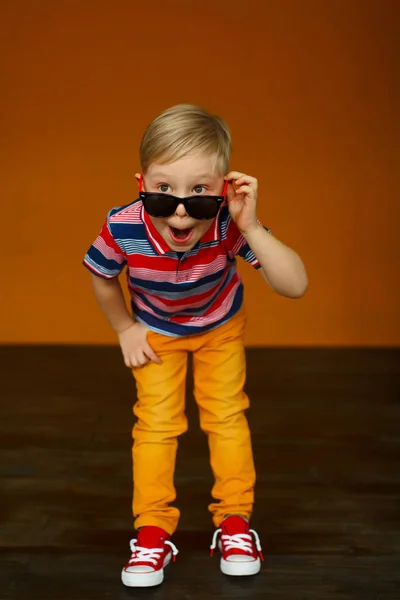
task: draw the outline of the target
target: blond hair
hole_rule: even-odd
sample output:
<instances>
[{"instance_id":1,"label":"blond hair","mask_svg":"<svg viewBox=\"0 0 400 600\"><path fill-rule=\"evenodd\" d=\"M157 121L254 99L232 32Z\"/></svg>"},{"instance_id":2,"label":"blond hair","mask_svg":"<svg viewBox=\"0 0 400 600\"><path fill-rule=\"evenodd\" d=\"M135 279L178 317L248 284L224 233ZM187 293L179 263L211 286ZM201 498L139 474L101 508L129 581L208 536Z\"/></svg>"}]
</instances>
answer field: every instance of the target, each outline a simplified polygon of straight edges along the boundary
<instances>
[{"instance_id":1,"label":"blond hair","mask_svg":"<svg viewBox=\"0 0 400 600\"><path fill-rule=\"evenodd\" d=\"M165 110L150 123L144 133L140 146L140 161L143 174L153 162L165 164L175 161L190 155L215 155L215 164L223 174L228 173L231 149L231 138L228 126L224 120L217 116L209 113L200 107L189 104L180 104Z\"/></svg>"}]
</instances>

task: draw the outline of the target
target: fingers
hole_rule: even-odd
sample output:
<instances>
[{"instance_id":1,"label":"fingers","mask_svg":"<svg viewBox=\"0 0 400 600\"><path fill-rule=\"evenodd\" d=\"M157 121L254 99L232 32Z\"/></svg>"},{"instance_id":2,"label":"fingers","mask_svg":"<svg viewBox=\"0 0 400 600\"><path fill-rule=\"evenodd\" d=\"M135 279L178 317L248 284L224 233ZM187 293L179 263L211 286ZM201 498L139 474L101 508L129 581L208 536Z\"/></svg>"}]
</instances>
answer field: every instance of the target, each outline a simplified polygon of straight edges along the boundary
<instances>
[{"instance_id":1,"label":"fingers","mask_svg":"<svg viewBox=\"0 0 400 600\"><path fill-rule=\"evenodd\" d=\"M144 366L148 361L149 363L149 358L145 354L143 350L136 349L135 353L129 354L124 354L124 361L125 365L129 368L139 368Z\"/></svg>"},{"instance_id":2,"label":"fingers","mask_svg":"<svg viewBox=\"0 0 400 600\"><path fill-rule=\"evenodd\" d=\"M229 181L234 183L237 188L244 184L251 185L257 189L258 185L258 180L251 176L235 171L231 171L225 176L225 180Z\"/></svg>"},{"instance_id":3,"label":"fingers","mask_svg":"<svg viewBox=\"0 0 400 600\"><path fill-rule=\"evenodd\" d=\"M150 361L143 350L137 350L132 366L134 368L139 368L144 366Z\"/></svg>"},{"instance_id":4,"label":"fingers","mask_svg":"<svg viewBox=\"0 0 400 600\"><path fill-rule=\"evenodd\" d=\"M249 195L254 194L254 188L248 185L242 185L242 186L236 189L235 192L237 194L245 194Z\"/></svg>"},{"instance_id":5,"label":"fingers","mask_svg":"<svg viewBox=\"0 0 400 600\"><path fill-rule=\"evenodd\" d=\"M148 342L147 337L148 329L140 323L135 323L133 326L124 331L119 334L119 339L125 365L129 368L139 368L145 366L150 360L157 364L161 366L162 362Z\"/></svg>"},{"instance_id":6,"label":"fingers","mask_svg":"<svg viewBox=\"0 0 400 600\"><path fill-rule=\"evenodd\" d=\"M243 173L236 171L231 171L226 175L224 179L228 181L230 181L238 179L244 175Z\"/></svg>"},{"instance_id":7,"label":"fingers","mask_svg":"<svg viewBox=\"0 0 400 600\"><path fill-rule=\"evenodd\" d=\"M145 366L150 360L159 365L162 365L162 360L157 356L151 347L147 343L142 350L136 349L134 353L130 354L123 354L124 360L125 365L129 368L139 368Z\"/></svg>"},{"instance_id":8,"label":"fingers","mask_svg":"<svg viewBox=\"0 0 400 600\"><path fill-rule=\"evenodd\" d=\"M162 361L157 355L148 343L147 342L144 348L144 352L147 357L155 363L161 365L162 363Z\"/></svg>"},{"instance_id":9,"label":"fingers","mask_svg":"<svg viewBox=\"0 0 400 600\"><path fill-rule=\"evenodd\" d=\"M125 366L129 368L132 368L131 362L129 358L129 357L124 354L123 353L124 362Z\"/></svg>"}]
</instances>

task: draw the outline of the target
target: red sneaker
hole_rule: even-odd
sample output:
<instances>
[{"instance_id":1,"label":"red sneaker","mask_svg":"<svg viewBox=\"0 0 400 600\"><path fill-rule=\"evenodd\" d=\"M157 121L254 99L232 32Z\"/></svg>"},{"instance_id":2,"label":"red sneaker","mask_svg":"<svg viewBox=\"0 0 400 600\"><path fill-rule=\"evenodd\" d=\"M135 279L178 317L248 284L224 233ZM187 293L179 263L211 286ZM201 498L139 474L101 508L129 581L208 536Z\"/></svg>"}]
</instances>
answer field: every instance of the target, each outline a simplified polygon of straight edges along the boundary
<instances>
[{"instance_id":1,"label":"red sneaker","mask_svg":"<svg viewBox=\"0 0 400 600\"><path fill-rule=\"evenodd\" d=\"M216 547L218 535L221 534L220 538L218 542L218 547L222 555L220 565L221 570L224 574L234 576L244 576L257 574L261 568L261 560L264 560L258 534L253 530L249 528L249 523L243 518L239 516L231 516L224 519L220 528L215 531L210 549L211 557Z\"/></svg>"},{"instance_id":2,"label":"red sneaker","mask_svg":"<svg viewBox=\"0 0 400 600\"><path fill-rule=\"evenodd\" d=\"M161 584L164 578L164 567L169 564L172 556L174 562L178 551L174 544L170 541L170 535L160 528L155 526L144 526L138 532L137 539L132 539L130 543L132 554L129 561L122 571L121 577L124 585L131 587L146 587L155 586Z\"/></svg>"}]
</instances>

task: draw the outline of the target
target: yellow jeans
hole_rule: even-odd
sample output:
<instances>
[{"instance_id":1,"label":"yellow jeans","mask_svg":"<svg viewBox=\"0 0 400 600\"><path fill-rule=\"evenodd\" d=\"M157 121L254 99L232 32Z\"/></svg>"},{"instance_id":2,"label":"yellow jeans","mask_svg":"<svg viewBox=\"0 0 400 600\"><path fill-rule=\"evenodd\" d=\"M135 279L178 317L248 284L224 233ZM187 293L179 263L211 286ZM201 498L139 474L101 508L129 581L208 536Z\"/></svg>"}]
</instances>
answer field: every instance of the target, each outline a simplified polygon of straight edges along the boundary
<instances>
[{"instance_id":1,"label":"yellow jeans","mask_svg":"<svg viewBox=\"0 0 400 600\"><path fill-rule=\"evenodd\" d=\"M211 466L215 480L211 495L217 502L208 505L216 528L227 514L240 514L250 518L254 497L255 473L249 428L244 412L249 406L249 400L243 390L246 369L243 339L245 318L243 310L227 323L212 331L199 335L175 338L149 331L148 341L163 362L161 366L149 361L144 367L133 369L137 388L138 400L134 407L137 420L133 428L133 480L134 484L133 505L134 525L136 529L146 525L155 525L172 534L177 526L180 514L177 508L170 505L176 498L174 483L175 462L178 443L177 437L188 429L185 413L185 387L188 351L193 353L194 382L194 394L199 409L200 425L208 437Z\"/></svg>"}]
</instances>

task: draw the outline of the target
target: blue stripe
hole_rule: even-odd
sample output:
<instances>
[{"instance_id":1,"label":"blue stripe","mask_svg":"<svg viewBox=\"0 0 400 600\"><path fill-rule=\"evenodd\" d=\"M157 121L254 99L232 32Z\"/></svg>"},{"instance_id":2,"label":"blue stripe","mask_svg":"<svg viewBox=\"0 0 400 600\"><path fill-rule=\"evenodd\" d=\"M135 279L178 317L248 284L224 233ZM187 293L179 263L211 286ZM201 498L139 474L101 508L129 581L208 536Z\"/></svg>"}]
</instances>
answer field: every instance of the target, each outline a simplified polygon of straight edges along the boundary
<instances>
[{"instance_id":1,"label":"blue stripe","mask_svg":"<svg viewBox=\"0 0 400 600\"><path fill-rule=\"evenodd\" d=\"M133 255L138 254L138 255L151 257L158 256L154 248L148 240L142 240L130 238L126 239L118 238L118 237L114 239L118 245L125 254L129 255Z\"/></svg>"},{"instance_id":2,"label":"blue stripe","mask_svg":"<svg viewBox=\"0 0 400 600\"><path fill-rule=\"evenodd\" d=\"M197 281L191 282L164 282L154 281L150 279L147 280L139 278L133 277L129 274L129 282L132 287L139 286L152 292L175 292L179 291L181 294L196 290L202 286L213 283L215 284L220 281L226 271L232 270L233 264L229 264L229 265L211 275L203 277Z\"/></svg>"},{"instance_id":3,"label":"blue stripe","mask_svg":"<svg viewBox=\"0 0 400 600\"><path fill-rule=\"evenodd\" d=\"M111 231L114 239L119 239L128 241L137 240L149 241L147 235L144 225L140 224L125 222L117 223L119 222L111 222L110 225Z\"/></svg>"},{"instance_id":4,"label":"blue stripe","mask_svg":"<svg viewBox=\"0 0 400 600\"><path fill-rule=\"evenodd\" d=\"M164 299L171 300L175 300L179 299L183 297L187 297L187 294L183 293L179 285L175 285L173 291L167 291L163 288L161 296L160 292L158 295ZM214 289L216 289L217 285L215 282L209 282L204 285L203 280L198 282L198 286L193 290L193 294L200 294L208 292ZM152 293L154 296L154 286L146 286L141 284L141 280L137 279L135 282L134 291L138 290L147 294ZM228 274L228 279L224 281L226 284L230 282L237 272L235 269L229 269ZM147 284L149 282L144 282Z\"/></svg>"},{"instance_id":5,"label":"blue stripe","mask_svg":"<svg viewBox=\"0 0 400 600\"><path fill-rule=\"evenodd\" d=\"M82 261L83 266L89 270L92 273L98 277L103 279L108 280L114 276L110 276L103 274L99 273L98 269L94 270L96 269L90 264L88 262Z\"/></svg>"},{"instance_id":6,"label":"blue stripe","mask_svg":"<svg viewBox=\"0 0 400 600\"><path fill-rule=\"evenodd\" d=\"M95 246L91 246L86 255L84 260L86 260L95 266L97 266L100 271L108 272L118 274L122 271L127 261L120 263L112 259L107 259Z\"/></svg>"}]
</instances>

